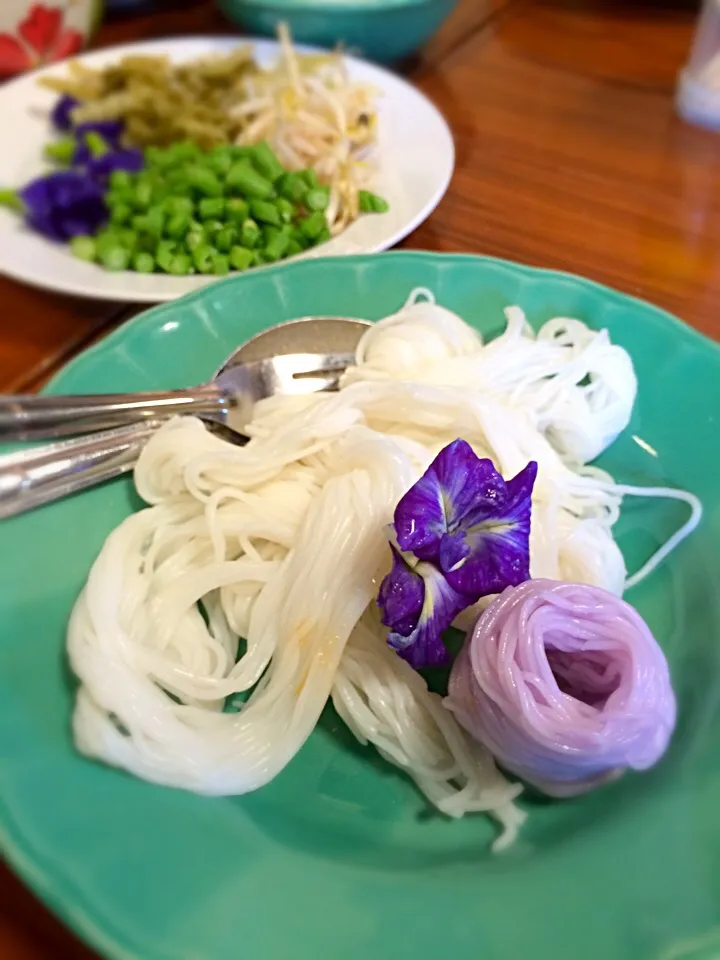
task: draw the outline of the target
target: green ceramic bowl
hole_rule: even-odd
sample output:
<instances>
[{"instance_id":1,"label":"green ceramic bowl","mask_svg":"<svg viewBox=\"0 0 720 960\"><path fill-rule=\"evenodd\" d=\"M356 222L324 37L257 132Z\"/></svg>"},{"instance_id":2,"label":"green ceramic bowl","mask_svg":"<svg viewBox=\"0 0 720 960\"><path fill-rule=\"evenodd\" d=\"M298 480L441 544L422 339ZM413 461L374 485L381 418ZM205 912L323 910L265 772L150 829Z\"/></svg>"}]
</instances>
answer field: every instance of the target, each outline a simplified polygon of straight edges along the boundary
<instances>
[{"instance_id":1,"label":"green ceramic bowl","mask_svg":"<svg viewBox=\"0 0 720 960\"><path fill-rule=\"evenodd\" d=\"M140 505L128 478L0 524L0 849L41 898L104 955L115 960L636 960L716 960L720 954L720 596L717 584L720 531L720 348L655 307L580 278L479 257L400 253L294 262L223 281L138 316L74 360L52 383L52 392L157 389L202 382L238 343L273 322L310 314L381 317L397 309L414 286L426 286L487 337L501 331L503 306L520 303L534 327L555 315L578 317L630 351L640 387L631 424L599 461L620 481L681 486L699 495L706 511L700 527L653 575L628 594L667 653L679 705L678 727L666 757L646 774L631 774L589 795L562 802L521 799L530 816L516 845L500 856L489 852L494 827L481 814L453 821L431 812L409 780L355 741L329 708L297 757L267 787L246 796L209 798L153 785L78 756L71 742L70 721L74 692L64 653L66 618L108 531ZM631 570L687 515L682 503L628 500L615 532Z\"/></svg>"},{"instance_id":2,"label":"green ceramic bowl","mask_svg":"<svg viewBox=\"0 0 720 960\"><path fill-rule=\"evenodd\" d=\"M218 0L219 6L228 17L250 33L274 36L278 22L283 21L289 25L293 38L298 42L332 48L340 43L352 52L374 61L389 62L399 60L417 51L435 32L457 5L457 0L335 0Z\"/></svg>"}]
</instances>

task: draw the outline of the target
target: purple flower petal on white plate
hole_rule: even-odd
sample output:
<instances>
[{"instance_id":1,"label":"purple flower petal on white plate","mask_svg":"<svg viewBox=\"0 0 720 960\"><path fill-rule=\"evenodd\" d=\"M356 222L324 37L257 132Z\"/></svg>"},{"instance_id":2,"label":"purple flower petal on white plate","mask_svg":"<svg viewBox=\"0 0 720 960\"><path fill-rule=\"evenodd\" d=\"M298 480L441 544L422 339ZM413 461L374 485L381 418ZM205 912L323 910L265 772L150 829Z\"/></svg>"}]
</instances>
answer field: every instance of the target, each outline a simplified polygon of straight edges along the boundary
<instances>
[{"instance_id":1,"label":"purple flower petal on white plate","mask_svg":"<svg viewBox=\"0 0 720 960\"><path fill-rule=\"evenodd\" d=\"M96 134L106 142L109 152L121 149L120 141L123 130L123 122L107 120L109 121L96 121L79 124L73 131L76 137L77 145L73 159L73 166L86 166L93 158L93 153L85 138L88 133Z\"/></svg>"},{"instance_id":2,"label":"purple flower petal on white plate","mask_svg":"<svg viewBox=\"0 0 720 960\"><path fill-rule=\"evenodd\" d=\"M88 175L99 182L105 182L109 177L111 173L117 170L124 170L132 173L140 171L144 164L144 158L141 150L134 148L128 148L113 151L106 153L101 156L92 158L88 160L86 168Z\"/></svg>"},{"instance_id":3,"label":"purple flower petal on white plate","mask_svg":"<svg viewBox=\"0 0 720 960\"><path fill-rule=\"evenodd\" d=\"M35 179L17 192L25 208L26 222L34 229L53 240L64 241L78 235L95 233L107 220L107 210L100 187L83 174L71 171L60 171Z\"/></svg>"},{"instance_id":4,"label":"purple flower petal on white plate","mask_svg":"<svg viewBox=\"0 0 720 960\"><path fill-rule=\"evenodd\" d=\"M71 130L72 126L72 120L71 116L72 110L80 103L77 99L67 94L59 97L51 113L51 122L56 129L63 132L67 132Z\"/></svg>"}]
</instances>

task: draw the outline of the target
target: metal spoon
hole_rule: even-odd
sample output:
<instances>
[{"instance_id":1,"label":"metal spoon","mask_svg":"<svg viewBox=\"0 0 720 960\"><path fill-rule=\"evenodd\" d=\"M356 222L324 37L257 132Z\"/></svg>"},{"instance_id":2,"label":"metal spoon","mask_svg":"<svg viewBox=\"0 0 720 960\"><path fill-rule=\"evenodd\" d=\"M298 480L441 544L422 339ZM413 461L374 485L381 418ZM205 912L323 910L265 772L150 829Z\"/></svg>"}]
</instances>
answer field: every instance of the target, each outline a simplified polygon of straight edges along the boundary
<instances>
[{"instance_id":1,"label":"metal spoon","mask_svg":"<svg viewBox=\"0 0 720 960\"><path fill-rule=\"evenodd\" d=\"M337 317L300 318L274 326L258 334L236 349L217 371L209 383L182 390L138 393L62 396L14 395L0 397L0 441L49 439L115 427L135 421L166 418L180 414L205 415L226 423L236 430L242 430L251 419L254 405L259 399L281 393L299 394L333 389L346 367L353 362L357 344L368 325L367 321Z\"/></svg>"},{"instance_id":2,"label":"metal spoon","mask_svg":"<svg viewBox=\"0 0 720 960\"><path fill-rule=\"evenodd\" d=\"M0 456L0 518L7 518L103 482L132 469L148 439L169 416L181 413L199 415L197 395L213 400L206 416L202 416L207 428L231 443L241 444L247 441L240 431L250 421L255 401L278 393L295 394L337 389L340 374L354 359L356 346L368 325L367 321L338 318L308 318L272 327L234 351L209 386L159 395L133 394L115 396L112 410L108 410L107 397L91 398L102 406L101 417L123 415L123 426ZM52 402L41 413L52 420L41 421L32 407L28 408L33 431L43 422L54 430L63 430L63 418L52 403L58 397L34 398L29 400L42 399ZM86 417L99 413L96 406L87 415L83 397L62 398L79 402L74 429L87 423ZM341 352L295 353L261 359L264 349L332 350ZM137 419L128 425L128 411Z\"/></svg>"}]
</instances>

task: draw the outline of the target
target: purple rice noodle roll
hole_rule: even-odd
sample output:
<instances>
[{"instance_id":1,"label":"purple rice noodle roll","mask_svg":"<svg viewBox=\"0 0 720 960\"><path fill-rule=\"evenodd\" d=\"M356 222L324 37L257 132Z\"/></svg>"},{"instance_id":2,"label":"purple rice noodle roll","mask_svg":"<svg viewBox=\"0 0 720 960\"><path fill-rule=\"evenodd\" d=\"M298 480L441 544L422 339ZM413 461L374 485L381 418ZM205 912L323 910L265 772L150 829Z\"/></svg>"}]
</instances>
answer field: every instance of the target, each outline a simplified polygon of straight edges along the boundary
<instances>
[{"instance_id":1,"label":"purple rice noodle roll","mask_svg":"<svg viewBox=\"0 0 720 960\"><path fill-rule=\"evenodd\" d=\"M564 797L582 793L619 776L627 768L642 770L654 765L666 749L675 724L676 706L666 659L644 620L629 604L607 591L588 585L536 579L505 589L478 619L452 669L446 705L472 736L487 746L502 766L550 796Z\"/></svg>"}]
</instances>

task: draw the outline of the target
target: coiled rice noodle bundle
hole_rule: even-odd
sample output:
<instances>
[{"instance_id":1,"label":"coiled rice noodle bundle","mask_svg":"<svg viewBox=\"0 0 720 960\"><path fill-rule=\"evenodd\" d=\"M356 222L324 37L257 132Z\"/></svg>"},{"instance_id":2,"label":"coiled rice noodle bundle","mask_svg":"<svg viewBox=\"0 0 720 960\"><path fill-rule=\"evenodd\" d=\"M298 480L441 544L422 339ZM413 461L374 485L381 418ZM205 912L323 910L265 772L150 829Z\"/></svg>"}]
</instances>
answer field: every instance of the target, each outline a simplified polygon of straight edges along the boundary
<instances>
[{"instance_id":1,"label":"coiled rice noodle bundle","mask_svg":"<svg viewBox=\"0 0 720 960\"><path fill-rule=\"evenodd\" d=\"M446 705L468 731L490 749L502 766L553 797L579 794L616 777L627 768L642 770L654 764L665 751L675 723L676 707L665 657L642 617L629 605L610 592L588 585L536 579L506 590L492 602L473 629L452 669Z\"/></svg>"}]
</instances>

